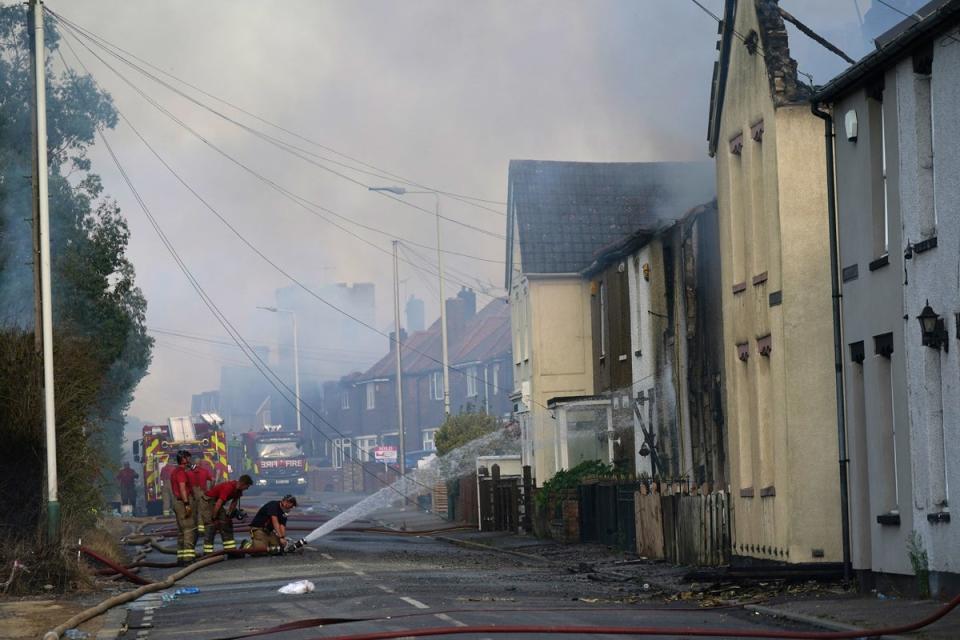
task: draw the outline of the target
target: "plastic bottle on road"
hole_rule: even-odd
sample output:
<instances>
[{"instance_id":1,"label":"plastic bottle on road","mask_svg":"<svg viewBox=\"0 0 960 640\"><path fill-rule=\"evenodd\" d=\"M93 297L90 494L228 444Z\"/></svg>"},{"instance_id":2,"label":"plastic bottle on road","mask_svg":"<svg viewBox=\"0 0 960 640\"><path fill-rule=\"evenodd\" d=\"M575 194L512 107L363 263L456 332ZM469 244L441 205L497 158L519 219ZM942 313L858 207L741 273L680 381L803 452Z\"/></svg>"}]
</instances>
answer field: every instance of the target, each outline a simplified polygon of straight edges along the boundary
<instances>
[{"instance_id":1,"label":"plastic bottle on road","mask_svg":"<svg viewBox=\"0 0 960 640\"><path fill-rule=\"evenodd\" d=\"M197 587L183 587L178 589L174 592L174 596L198 594L201 590Z\"/></svg>"},{"instance_id":2,"label":"plastic bottle on road","mask_svg":"<svg viewBox=\"0 0 960 640\"><path fill-rule=\"evenodd\" d=\"M65 631L62 637L69 640L85 640L90 638L90 634L84 631L80 630L76 628L72 628Z\"/></svg>"}]
</instances>

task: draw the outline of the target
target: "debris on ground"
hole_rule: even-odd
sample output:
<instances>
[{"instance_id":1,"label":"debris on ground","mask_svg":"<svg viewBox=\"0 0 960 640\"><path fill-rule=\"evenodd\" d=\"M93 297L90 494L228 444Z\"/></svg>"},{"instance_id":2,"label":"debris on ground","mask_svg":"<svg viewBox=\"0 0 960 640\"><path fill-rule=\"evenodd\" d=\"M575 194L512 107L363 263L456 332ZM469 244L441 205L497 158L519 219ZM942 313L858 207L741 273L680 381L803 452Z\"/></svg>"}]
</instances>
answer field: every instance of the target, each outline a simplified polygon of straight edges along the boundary
<instances>
[{"instance_id":1,"label":"debris on ground","mask_svg":"<svg viewBox=\"0 0 960 640\"><path fill-rule=\"evenodd\" d=\"M314 583L308 580L302 580L290 583L278 589L278 593L289 595L298 595L315 591L315 587Z\"/></svg>"}]
</instances>

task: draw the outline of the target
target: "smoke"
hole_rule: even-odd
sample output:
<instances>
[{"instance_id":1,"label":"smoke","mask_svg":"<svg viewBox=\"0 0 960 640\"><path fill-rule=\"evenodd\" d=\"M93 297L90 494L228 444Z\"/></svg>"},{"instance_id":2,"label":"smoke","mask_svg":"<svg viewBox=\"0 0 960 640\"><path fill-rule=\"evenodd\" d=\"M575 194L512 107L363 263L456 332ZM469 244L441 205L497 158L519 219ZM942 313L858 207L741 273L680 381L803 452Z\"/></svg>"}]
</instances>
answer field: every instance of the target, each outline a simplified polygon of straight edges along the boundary
<instances>
[{"instance_id":1,"label":"smoke","mask_svg":"<svg viewBox=\"0 0 960 640\"><path fill-rule=\"evenodd\" d=\"M345 3L294 2L281 12L271 4L173 1L133 3L75 0L62 12L102 36L213 93L334 148L429 185L505 202L507 162L512 158L602 161L704 160L705 130L717 24L691 3L672 0L636 0L479 3L357 1ZM376 327L391 324L391 257L347 235L260 186L150 108L109 71L89 59L91 69L114 96L119 107L188 180L249 237L306 283L373 282L376 288ZM279 329L254 308L270 301L275 290L290 284L238 243L162 170L122 126L114 135L115 146L131 176L196 275L245 335L276 336ZM434 219L298 161L131 75L178 115L259 172L353 219L430 246L434 243ZM149 325L223 336L223 332L188 290L106 158L95 150L91 155L109 193L119 198L131 222L131 251L149 304ZM235 351L193 344L190 355L159 347L149 376L140 387L135 405L138 415L160 418L189 403L190 394L216 386L222 359L238 357ZM503 241L443 222L444 248L502 260ZM441 213L503 235L504 217L444 198ZM848 24L857 21L853 8L816 0L814 9L788 8L815 28L826 22ZM400 262L406 291L426 300L426 319L436 318L440 304L426 283L436 279ZM502 266L449 255L447 265L486 281L501 282ZM432 212L432 197L409 195L409 202ZM396 182L351 172L354 177L375 186ZM357 231L387 250L390 238Z\"/></svg>"},{"instance_id":2,"label":"smoke","mask_svg":"<svg viewBox=\"0 0 960 640\"><path fill-rule=\"evenodd\" d=\"M0 323L27 330L33 328L33 303L34 297L33 276L32 204L31 168L29 162L25 162L22 156L12 152L5 144L0 151L0 304L3 310ZM14 137L30 139L29 124L23 132L23 122L15 120L4 125L14 127Z\"/></svg>"}]
</instances>

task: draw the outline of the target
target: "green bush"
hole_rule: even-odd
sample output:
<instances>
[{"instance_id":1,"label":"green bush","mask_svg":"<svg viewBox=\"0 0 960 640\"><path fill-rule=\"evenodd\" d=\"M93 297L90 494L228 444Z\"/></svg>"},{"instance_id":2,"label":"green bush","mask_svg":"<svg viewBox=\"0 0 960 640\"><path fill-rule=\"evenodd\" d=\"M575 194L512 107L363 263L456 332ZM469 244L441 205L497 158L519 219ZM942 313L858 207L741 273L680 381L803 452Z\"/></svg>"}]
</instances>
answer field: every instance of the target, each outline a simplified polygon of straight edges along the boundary
<instances>
[{"instance_id":1,"label":"green bush","mask_svg":"<svg viewBox=\"0 0 960 640\"><path fill-rule=\"evenodd\" d=\"M544 506L548 505L551 499L558 495L564 494L577 488L586 477L601 477L605 478L614 476L615 470L613 465L606 464L598 460L593 461L585 461L568 470L558 470L552 478L546 482L536 496L537 502Z\"/></svg>"}]
</instances>

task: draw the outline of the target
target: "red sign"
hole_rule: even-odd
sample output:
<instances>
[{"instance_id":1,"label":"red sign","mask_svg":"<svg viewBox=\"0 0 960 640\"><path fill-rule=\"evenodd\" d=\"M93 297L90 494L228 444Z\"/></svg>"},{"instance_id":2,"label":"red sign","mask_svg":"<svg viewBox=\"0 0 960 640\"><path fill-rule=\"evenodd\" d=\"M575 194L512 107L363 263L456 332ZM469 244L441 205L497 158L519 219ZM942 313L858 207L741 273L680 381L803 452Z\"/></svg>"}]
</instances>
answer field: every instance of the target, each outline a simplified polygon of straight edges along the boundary
<instances>
[{"instance_id":1,"label":"red sign","mask_svg":"<svg viewBox=\"0 0 960 640\"><path fill-rule=\"evenodd\" d=\"M373 449L375 459L377 462L390 463L396 463L398 458L397 447L393 446L378 446Z\"/></svg>"}]
</instances>

